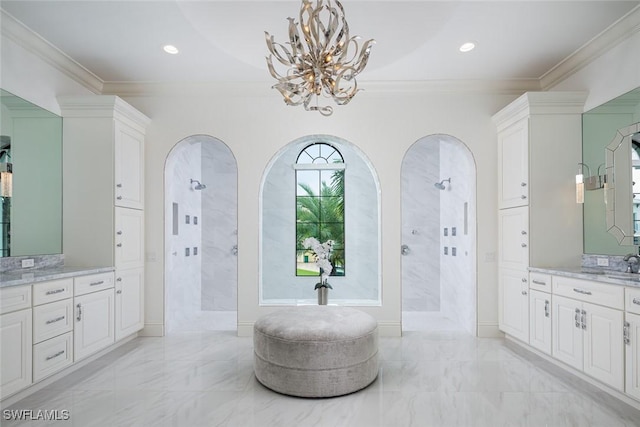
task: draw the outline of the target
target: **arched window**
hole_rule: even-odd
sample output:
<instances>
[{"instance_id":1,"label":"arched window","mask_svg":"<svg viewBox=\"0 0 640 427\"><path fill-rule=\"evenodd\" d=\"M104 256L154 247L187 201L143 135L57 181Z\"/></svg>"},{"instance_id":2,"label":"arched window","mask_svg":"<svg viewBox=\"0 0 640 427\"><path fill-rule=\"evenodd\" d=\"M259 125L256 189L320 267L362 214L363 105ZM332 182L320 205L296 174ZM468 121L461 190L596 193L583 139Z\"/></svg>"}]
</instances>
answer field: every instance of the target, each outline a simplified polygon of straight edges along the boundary
<instances>
[{"instance_id":1,"label":"arched window","mask_svg":"<svg viewBox=\"0 0 640 427\"><path fill-rule=\"evenodd\" d=\"M316 142L305 147L299 154L295 164L296 194L296 276L317 276L321 273L315 263L314 253L303 245L304 240L311 237L317 239L321 244L331 239L334 243L330 259L333 268L331 276L345 276L345 165L342 154L333 146L323 142Z\"/></svg>"}]
</instances>

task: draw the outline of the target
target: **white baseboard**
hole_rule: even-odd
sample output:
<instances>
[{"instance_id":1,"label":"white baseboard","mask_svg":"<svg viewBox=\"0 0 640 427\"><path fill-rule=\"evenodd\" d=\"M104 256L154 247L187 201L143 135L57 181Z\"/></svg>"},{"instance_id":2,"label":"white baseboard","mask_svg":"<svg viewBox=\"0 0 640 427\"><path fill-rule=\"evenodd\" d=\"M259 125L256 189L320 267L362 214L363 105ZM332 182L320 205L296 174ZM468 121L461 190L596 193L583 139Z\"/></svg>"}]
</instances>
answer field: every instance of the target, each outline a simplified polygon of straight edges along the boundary
<instances>
[{"instance_id":1,"label":"white baseboard","mask_svg":"<svg viewBox=\"0 0 640 427\"><path fill-rule=\"evenodd\" d=\"M504 333L500 331L497 323L483 322L478 322L477 329L477 336L481 338L504 338Z\"/></svg>"},{"instance_id":2,"label":"white baseboard","mask_svg":"<svg viewBox=\"0 0 640 427\"><path fill-rule=\"evenodd\" d=\"M160 337L164 336L164 325L160 323L145 323L144 327L138 334L139 336L150 337Z\"/></svg>"}]
</instances>

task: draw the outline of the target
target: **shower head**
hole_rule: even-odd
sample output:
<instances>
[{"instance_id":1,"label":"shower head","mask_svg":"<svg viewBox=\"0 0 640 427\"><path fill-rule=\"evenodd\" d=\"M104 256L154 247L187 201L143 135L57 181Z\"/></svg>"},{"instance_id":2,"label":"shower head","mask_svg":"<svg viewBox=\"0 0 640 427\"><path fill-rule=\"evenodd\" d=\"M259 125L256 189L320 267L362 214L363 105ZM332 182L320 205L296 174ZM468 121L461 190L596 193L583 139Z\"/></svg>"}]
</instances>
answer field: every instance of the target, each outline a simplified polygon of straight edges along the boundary
<instances>
[{"instance_id":1,"label":"shower head","mask_svg":"<svg viewBox=\"0 0 640 427\"><path fill-rule=\"evenodd\" d=\"M196 183L196 185L192 188L195 190L202 190L206 188L206 185L200 183L200 181L192 179L190 180L191 184Z\"/></svg>"},{"instance_id":2,"label":"shower head","mask_svg":"<svg viewBox=\"0 0 640 427\"><path fill-rule=\"evenodd\" d=\"M445 190L446 186L445 187L444 182L448 182L451 183L451 178L448 178L434 184L435 187L440 190Z\"/></svg>"}]
</instances>

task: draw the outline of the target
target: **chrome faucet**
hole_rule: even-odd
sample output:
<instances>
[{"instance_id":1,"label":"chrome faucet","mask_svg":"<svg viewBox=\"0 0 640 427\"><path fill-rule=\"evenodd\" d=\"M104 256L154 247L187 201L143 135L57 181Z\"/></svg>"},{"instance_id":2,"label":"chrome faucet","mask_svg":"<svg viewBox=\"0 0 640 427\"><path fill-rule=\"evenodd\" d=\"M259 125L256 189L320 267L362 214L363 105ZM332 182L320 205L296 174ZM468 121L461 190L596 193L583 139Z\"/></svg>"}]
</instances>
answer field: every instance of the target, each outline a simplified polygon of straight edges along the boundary
<instances>
[{"instance_id":1,"label":"chrome faucet","mask_svg":"<svg viewBox=\"0 0 640 427\"><path fill-rule=\"evenodd\" d=\"M639 264L640 260L639 256L632 253L631 253L624 256L623 260L627 262L628 264L626 272L629 273L638 273L638 268L634 269L633 265L635 264L636 266Z\"/></svg>"}]
</instances>

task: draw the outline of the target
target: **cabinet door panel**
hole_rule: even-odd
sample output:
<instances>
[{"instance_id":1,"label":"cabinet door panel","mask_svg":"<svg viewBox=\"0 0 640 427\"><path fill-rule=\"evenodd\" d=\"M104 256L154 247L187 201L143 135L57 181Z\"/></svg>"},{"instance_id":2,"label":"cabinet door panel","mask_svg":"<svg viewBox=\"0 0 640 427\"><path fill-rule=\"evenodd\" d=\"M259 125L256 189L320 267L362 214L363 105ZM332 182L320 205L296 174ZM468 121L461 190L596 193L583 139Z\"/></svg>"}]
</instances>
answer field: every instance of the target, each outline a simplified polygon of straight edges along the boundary
<instances>
[{"instance_id":1,"label":"cabinet door panel","mask_svg":"<svg viewBox=\"0 0 640 427\"><path fill-rule=\"evenodd\" d=\"M117 272L116 287L116 322L115 339L119 340L142 329L144 325L144 269L133 269L131 270L120 270Z\"/></svg>"},{"instance_id":2,"label":"cabinet door panel","mask_svg":"<svg viewBox=\"0 0 640 427\"><path fill-rule=\"evenodd\" d=\"M115 265L117 269L124 269L144 267L144 211L124 208L116 208L115 225L116 233L115 240L116 244L115 253Z\"/></svg>"},{"instance_id":3,"label":"cabinet door panel","mask_svg":"<svg viewBox=\"0 0 640 427\"><path fill-rule=\"evenodd\" d=\"M552 355L557 359L579 370L583 370L583 334L580 321L581 311L581 303L571 299L552 295L552 302L553 309L552 313L553 337Z\"/></svg>"},{"instance_id":4,"label":"cabinet door panel","mask_svg":"<svg viewBox=\"0 0 640 427\"><path fill-rule=\"evenodd\" d=\"M636 399L640 400L640 315L628 313L625 313L626 319L628 326L628 340L625 351L626 351L626 385L625 392Z\"/></svg>"},{"instance_id":5,"label":"cabinet door panel","mask_svg":"<svg viewBox=\"0 0 640 427\"><path fill-rule=\"evenodd\" d=\"M74 352L75 360L78 360L102 349L114 342L114 289L106 290L84 295L74 298L75 315L76 321L74 329Z\"/></svg>"},{"instance_id":6,"label":"cabinet door panel","mask_svg":"<svg viewBox=\"0 0 640 427\"><path fill-rule=\"evenodd\" d=\"M115 205L137 209L143 209L144 205L144 136L139 132L120 122L116 121L115 128Z\"/></svg>"},{"instance_id":7,"label":"cabinet door panel","mask_svg":"<svg viewBox=\"0 0 640 427\"><path fill-rule=\"evenodd\" d=\"M551 311L551 295L546 293L534 290L530 290L529 298L530 304L530 345L550 355L552 346L551 335L552 328Z\"/></svg>"},{"instance_id":8,"label":"cabinet door panel","mask_svg":"<svg viewBox=\"0 0 640 427\"><path fill-rule=\"evenodd\" d=\"M32 309L27 309L0 316L0 399L13 394L29 386L32 382Z\"/></svg>"},{"instance_id":9,"label":"cabinet door panel","mask_svg":"<svg viewBox=\"0 0 640 427\"><path fill-rule=\"evenodd\" d=\"M501 132L498 137L499 175L499 205L500 209L512 207L528 205L528 146L529 134L528 119L523 119Z\"/></svg>"},{"instance_id":10,"label":"cabinet door panel","mask_svg":"<svg viewBox=\"0 0 640 427\"><path fill-rule=\"evenodd\" d=\"M504 209L499 211L500 268L525 269L529 266L529 256L528 221L529 219L527 207L518 207L520 208Z\"/></svg>"},{"instance_id":11,"label":"cabinet door panel","mask_svg":"<svg viewBox=\"0 0 640 427\"><path fill-rule=\"evenodd\" d=\"M501 330L510 335L525 342L529 342L529 305L527 292L526 271L502 269L500 272L500 314L499 318Z\"/></svg>"},{"instance_id":12,"label":"cabinet door panel","mask_svg":"<svg viewBox=\"0 0 640 427\"><path fill-rule=\"evenodd\" d=\"M584 363L584 372L593 377L621 391L624 389L624 370L623 333L623 315L621 311L586 303L582 306L585 312L584 347L585 352Z\"/></svg>"}]
</instances>

